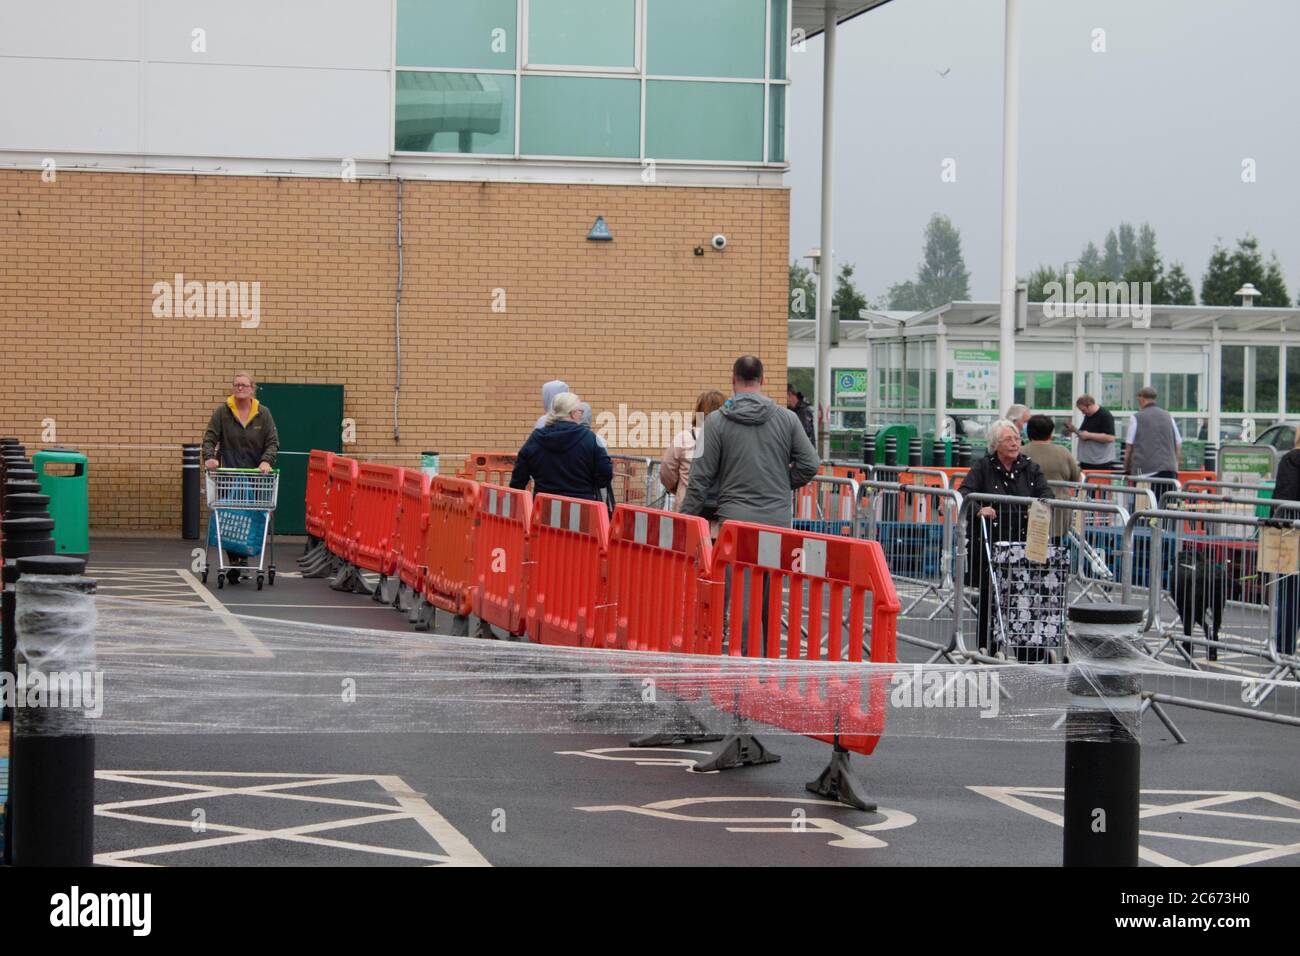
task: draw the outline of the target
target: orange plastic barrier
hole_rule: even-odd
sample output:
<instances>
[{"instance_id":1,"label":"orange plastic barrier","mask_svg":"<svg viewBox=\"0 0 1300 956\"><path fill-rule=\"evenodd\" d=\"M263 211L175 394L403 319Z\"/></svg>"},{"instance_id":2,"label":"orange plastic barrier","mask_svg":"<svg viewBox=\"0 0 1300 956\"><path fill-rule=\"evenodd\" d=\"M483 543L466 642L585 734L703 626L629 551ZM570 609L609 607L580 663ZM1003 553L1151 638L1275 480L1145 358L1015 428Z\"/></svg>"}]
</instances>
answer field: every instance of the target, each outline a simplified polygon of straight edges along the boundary
<instances>
[{"instance_id":1,"label":"orange plastic barrier","mask_svg":"<svg viewBox=\"0 0 1300 956\"><path fill-rule=\"evenodd\" d=\"M336 455L331 462L329 475L328 522L325 538L328 550L337 557L350 560L351 531L359 471L359 464L355 459Z\"/></svg>"},{"instance_id":2,"label":"orange plastic barrier","mask_svg":"<svg viewBox=\"0 0 1300 956\"><path fill-rule=\"evenodd\" d=\"M541 494L534 499L531 519L529 545L528 633L538 643L574 646L591 646L596 643L598 605L603 596L609 531L609 513L604 502Z\"/></svg>"},{"instance_id":3,"label":"orange plastic barrier","mask_svg":"<svg viewBox=\"0 0 1300 956\"><path fill-rule=\"evenodd\" d=\"M871 594L871 661L895 662L897 616L901 607L879 543L740 523L725 522L714 550L714 594L722 589L727 568L732 576L730 601L710 601L709 642L712 653L722 654L723 621L729 622L730 637L725 652L735 657L742 653L744 604L743 573L750 570L748 655L799 660L862 661L867 595ZM742 716L799 731L811 725L838 727L838 733L808 735L862 754L871 754L883 730L888 679L884 674L861 678L754 679L744 684L733 702L715 701L722 709L737 710ZM825 637L826 648L823 656L823 605L829 599L826 621L841 622L848 602L847 632L835 625ZM764 573L770 578L767 632L762 635L763 590L761 580ZM782 593L789 597L787 633L783 642ZM807 629L807 641L801 639L800 626Z\"/></svg>"},{"instance_id":4,"label":"orange plastic barrier","mask_svg":"<svg viewBox=\"0 0 1300 956\"><path fill-rule=\"evenodd\" d=\"M941 471L948 475L950 487L955 490L959 488L961 482L969 471L969 467L944 466L934 468L933 470Z\"/></svg>"},{"instance_id":5,"label":"orange plastic barrier","mask_svg":"<svg viewBox=\"0 0 1300 956\"><path fill-rule=\"evenodd\" d=\"M472 452L466 459L457 477L503 486L509 486L517 456L515 453L487 452Z\"/></svg>"},{"instance_id":6,"label":"orange plastic barrier","mask_svg":"<svg viewBox=\"0 0 1300 956\"><path fill-rule=\"evenodd\" d=\"M430 477L417 469L405 469L395 545L396 554L395 561L399 579L418 594L423 592L426 565L426 538L429 520L429 499Z\"/></svg>"},{"instance_id":7,"label":"orange plastic barrier","mask_svg":"<svg viewBox=\"0 0 1300 956\"><path fill-rule=\"evenodd\" d=\"M701 582L708 580L712 564L709 525L703 518L619 503L611 520L608 550L608 577L602 607L597 617L597 643L598 647L676 653L698 653L706 648L696 637L702 632Z\"/></svg>"},{"instance_id":8,"label":"orange plastic barrier","mask_svg":"<svg viewBox=\"0 0 1300 956\"><path fill-rule=\"evenodd\" d=\"M314 538L324 540L329 522L328 499L330 474L335 456L333 453L313 449L309 454L305 499L305 529L307 534Z\"/></svg>"},{"instance_id":9,"label":"orange plastic barrier","mask_svg":"<svg viewBox=\"0 0 1300 956\"><path fill-rule=\"evenodd\" d=\"M464 478L439 476L431 480L429 491L429 514L425 544L426 573L423 593L430 604L456 615L465 616L471 611L474 574L474 547L480 487L476 481Z\"/></svg>"},{"instance_id":10,"label":"orange plastic barrier","mask_svg":"<svg viewBox=\"0 0 1300 956\"><path fill-rule=\"evenodd\" d=\"M1217 473L1209 470L1188 470L1177 472L1177 477L1182 487L1186 489L1190 482L1211 481L1217 480Z\"/></svg>"},{"instance_id":11,"label":"orange plastic barrier","mask_svg":"<svg viewBox=\"0 0 1300 956\"><path fill-rule=\"evenodd\" d=\"M350 533L352 550L348 558L356 567L388 575L396 569L394 546L401 500L405 468L367 463L362 463L359 467Z\"/></svg>"},{"instance_id":12,"label":"orange plastic barrier","mask_svg":"<svg viewBox=\"0 0 1300 956\"><path fill-rule=\"evenodd\" d=\"M524 634L527 622L528 566L527 561L532 497L530 492L482 483L479 487L478 526L475 530L473 566L472 612L483 621L515 635Z\"/></svg>"}]
</instances>

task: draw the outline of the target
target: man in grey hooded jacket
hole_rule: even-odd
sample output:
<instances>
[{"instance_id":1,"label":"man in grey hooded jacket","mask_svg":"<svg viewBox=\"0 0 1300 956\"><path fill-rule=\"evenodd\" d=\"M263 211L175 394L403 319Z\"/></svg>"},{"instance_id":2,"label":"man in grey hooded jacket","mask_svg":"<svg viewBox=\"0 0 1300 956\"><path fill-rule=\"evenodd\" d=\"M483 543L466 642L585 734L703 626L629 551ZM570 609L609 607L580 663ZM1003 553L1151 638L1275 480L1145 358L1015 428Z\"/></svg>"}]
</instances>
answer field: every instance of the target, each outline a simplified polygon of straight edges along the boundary
<instances>
[{"instance_id":1,"label":"man in grey hooded jacket","mask_svg":"<svg viewBox=\"0 0 1300 956\"><path fill-rule=\"evenodd\" d=\"M701 434L701 452L692 466L682 513L702 514L710 487L717 490L717 516L720 521L735 520L789 528L792 523L792 491L808 483L816 474L821 463L796 414L760 392L764 383L763 364L756 356L747 355L735 360L732 377L734 396L706 418Z\"/></svg>"}]
</instances>

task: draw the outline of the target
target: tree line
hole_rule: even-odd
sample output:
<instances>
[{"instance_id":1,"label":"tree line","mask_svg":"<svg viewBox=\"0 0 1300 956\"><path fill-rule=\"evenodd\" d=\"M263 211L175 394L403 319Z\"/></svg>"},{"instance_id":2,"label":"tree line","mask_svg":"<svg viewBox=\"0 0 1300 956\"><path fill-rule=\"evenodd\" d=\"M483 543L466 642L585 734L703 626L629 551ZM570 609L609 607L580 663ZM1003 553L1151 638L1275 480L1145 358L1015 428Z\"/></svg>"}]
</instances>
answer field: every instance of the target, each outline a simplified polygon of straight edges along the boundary
<instances>
[{"instance_id":1,"label":"tree line","mask_svg":"<svg viewBox=\"0 0 1300 956\"><path fill-rule=\"evenodd\" d=\"M1182 263L1174 261L1166 269L1158 249L1155 230L1146 222L1136 228L1125 221L1107 232L1100 246L1089 240L1077 259L1063 263L1061 269L1042 264L1019 281L1028 285L1030 302L1045 301L1049 283L1065 283L1067 274L1073 274L1076 287L1083 282L1150 283L1152 305L1197 305L1197 295ZM844 318L857 318L860 309L922 311L970 298L969 277L962 254L960 232L946 216L934 213L924 231L922 258L914 278L891 285L886 295L870 303L854 284L854 265L844 262L838 271L833 302ZM1235 292L1249 282L1261 293L1255 304L1266 307L1290 307L1292 303L1279 259L1274 251L1265 262L1257 238L1247 234L1230 250L1219 239L1214 245L1201 284L1199 304L1221 306L1241 304ZM815 318L817 281L811 270L795 262L789 266L789 318Z\"/></svg>"}]
</instances>

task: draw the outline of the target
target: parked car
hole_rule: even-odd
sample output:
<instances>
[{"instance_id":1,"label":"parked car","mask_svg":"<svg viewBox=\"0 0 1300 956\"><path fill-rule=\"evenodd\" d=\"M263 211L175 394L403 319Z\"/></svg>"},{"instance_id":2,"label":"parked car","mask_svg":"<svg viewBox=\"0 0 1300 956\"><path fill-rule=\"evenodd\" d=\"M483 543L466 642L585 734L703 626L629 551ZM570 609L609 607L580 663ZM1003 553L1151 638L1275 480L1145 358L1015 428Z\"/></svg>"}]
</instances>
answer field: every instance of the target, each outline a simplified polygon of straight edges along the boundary
<instances>
[{"instance_id":1,"label":"parked car","mask_svg":"<svg viewBox=\"0 0 1300 956\"><path fill-rule=\"evenodd\" d=\"M1281 455L1295 448L1296 425L1291 423L1279 422L1264 430L1255 440L1254 444L1268 445L1276 449Z\"/></svg>"}]
</instances>

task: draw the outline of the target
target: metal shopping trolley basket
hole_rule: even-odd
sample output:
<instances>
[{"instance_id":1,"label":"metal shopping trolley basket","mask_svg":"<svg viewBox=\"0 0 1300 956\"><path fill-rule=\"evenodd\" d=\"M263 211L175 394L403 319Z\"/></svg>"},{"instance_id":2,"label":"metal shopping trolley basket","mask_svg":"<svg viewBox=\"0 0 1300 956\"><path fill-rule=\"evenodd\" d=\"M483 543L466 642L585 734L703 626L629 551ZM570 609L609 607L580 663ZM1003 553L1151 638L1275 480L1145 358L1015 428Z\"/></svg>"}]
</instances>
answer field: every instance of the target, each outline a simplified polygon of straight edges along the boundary
<instances>
[{"instance_id":1,"label":"metal shopping trolley basket","mask_svg":"<svg viewBox=\"0 0 1300 956\"><path fill-rule=\"evenodd\" d=\"M206 583L211 560L210 552L215 546L218 566L217 587L221 589L228 578L233 583L255 573L258 591L267 583L274 584L276 568L274 562L274 513L277 501L279 472L275 470L264 474L257 469L219 468L207 474L207 500L209 507L207 546L209 554L205 556L201 579ZM258 559L255 567L237 560L254 558ZM227 564L226 555L234 556L235 560Z\"/></svg>"},{"instance_id":2,"label":"metal shopping trolley basket","mask_svg":"<svg viewBox=\"0 0 1300 956\"><path fill-rule=\"evenodd\" d=\"M1066 610L1070 564L1068 547L1049 545L1047 562L1032 561L1027 557L1024 542L990 541L985 535L986 558L989 564L989 583L992 590L994 640L999 649L998 656L1023 662L1060 661L1065 655Z\"/></svg>"}]
</instances>

